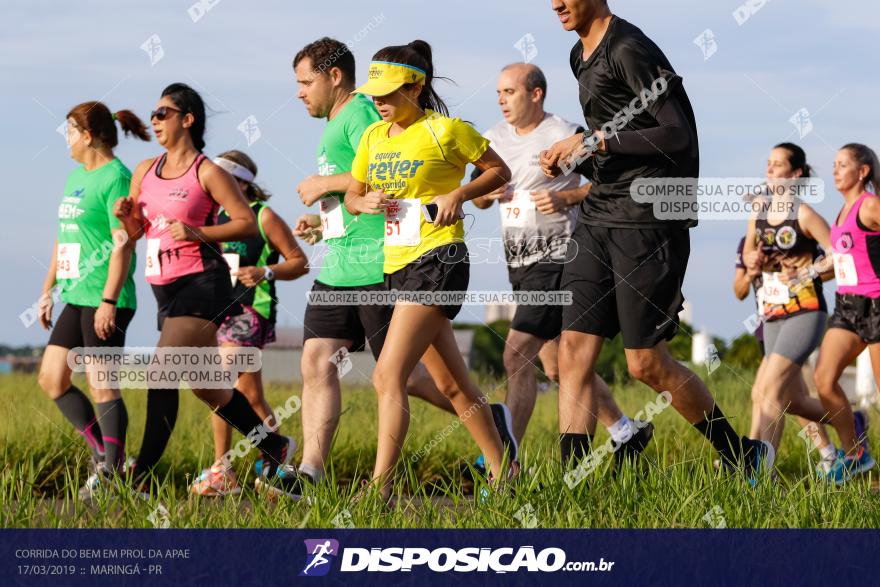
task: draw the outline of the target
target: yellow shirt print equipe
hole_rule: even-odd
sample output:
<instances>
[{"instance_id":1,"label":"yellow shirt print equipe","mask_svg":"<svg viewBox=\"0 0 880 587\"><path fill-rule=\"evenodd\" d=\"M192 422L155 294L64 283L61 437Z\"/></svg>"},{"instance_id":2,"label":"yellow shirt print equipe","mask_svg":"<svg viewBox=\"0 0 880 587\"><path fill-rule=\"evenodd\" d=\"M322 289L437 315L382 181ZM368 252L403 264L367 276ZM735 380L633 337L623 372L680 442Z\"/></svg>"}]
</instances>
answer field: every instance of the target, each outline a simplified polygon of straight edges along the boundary
<instances>
[{"instance_id":1,"label":"yellow shirt print equipe","mask_svg":"<svg viewBox=\"0 0 880 587\"><path fill-rule=\"evenodd\" d=\"M450 243L463 241L464 235L462 220L448 227L436 227L425 220L420 207L438 196L447 194L460 186L467 164L480 159L490 144L473 127L459 119L442 116L426 109L426 115L395 136L387 136L392 123L382 121L372 124L364 131L351 170L354 179L367 185L370 191L384 191L389 198L393 198L386 211L384 273L389 274L398 271L430 250Z\"/></svg>"}]
</instances>

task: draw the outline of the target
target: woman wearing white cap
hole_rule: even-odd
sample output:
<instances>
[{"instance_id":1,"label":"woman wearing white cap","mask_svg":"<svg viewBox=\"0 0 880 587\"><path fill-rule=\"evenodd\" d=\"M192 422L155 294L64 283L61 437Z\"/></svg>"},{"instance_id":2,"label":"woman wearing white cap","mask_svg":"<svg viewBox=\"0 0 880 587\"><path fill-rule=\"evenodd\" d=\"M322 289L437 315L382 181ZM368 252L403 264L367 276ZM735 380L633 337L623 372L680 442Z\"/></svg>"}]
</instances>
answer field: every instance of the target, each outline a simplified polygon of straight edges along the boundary
<instances>
[{"instance_id":1,"label":"woman wearing white cap","mask_svg":"<svg viewBox=\"0 0 880 587\"><path fill-rule=\"evenodd\" d=\"M271 195L254 182L258 167L244 152L233 150L221 154L213 161L235 178L256 216L260 233L248 239L223 243L223 254L230 266L234 299L241 304L242 312L236 315L228 316L218 329L217 337L221 347L251 347L260 349L275 340L276 301L275 280L294 280L308 272L307 260L286 222L265 204ZM191 487L192 493L207 496L222 496L239 493L241 489L229 463L221 458L230 450L232 427L216 413L212 416L215 462L211 467L203 470ZM240 373L235 386L246 398L260 418L275 420L275 416L265 399L261 371ZM218 216L218 225L228 221L228 217L222 209Z\"/></svg>"}]
</instances>

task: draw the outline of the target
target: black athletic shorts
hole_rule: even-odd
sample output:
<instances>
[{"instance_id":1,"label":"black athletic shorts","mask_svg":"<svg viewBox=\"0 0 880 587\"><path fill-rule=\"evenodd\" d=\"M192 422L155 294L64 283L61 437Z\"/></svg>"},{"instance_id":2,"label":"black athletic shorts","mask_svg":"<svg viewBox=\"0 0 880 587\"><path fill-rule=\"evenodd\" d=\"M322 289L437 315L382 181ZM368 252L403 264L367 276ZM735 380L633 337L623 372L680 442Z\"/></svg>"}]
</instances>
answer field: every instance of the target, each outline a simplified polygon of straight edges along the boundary
<instances>
[{"instance_id":1,"label":"black athletic shorts","mask_svg":"<svg viewBox=\"0 0 880 587\"><path fill-rule=\"evenodd\" d=\"M841 294L837 293L834 311L828 323L828 328L840 328L855 333L865 342L870 344L880 342L880 298L870 298L855 294Z\"/></svg>"},{"instance_id":2,"label":"black athletic shorts","mask_svg":"<svg viewBox=\"0 0 880 587\"><path fill-rule=\"evenodd\" d=\"M538 305L518 304L511 325L512 329L530 334L544 340L551 340L559 336L562 328L562 321L563 305ZM542 262L516 268L509 268L509 278L514 292L525 291L559 291L564 264L558 263L546 263Z\"/></svg>"},{"instance_id":3,"label":"black athletic shorts","mask_svg":"<svg viewBox=\"0 0 880 587\"><path fill-rule=\"evenodd\" d=\"M450 320L454 319L461 310L464 294L467 290L469 282L469 257L466 245L462 241L441 246L429 251L403 268L391 274L385 274L385 284L388 289L404 292L462 292L458 295L451 295L445 299L448 303L436 304Z\"/></svg>"},{"instance_id":4,"label":"black athletic shorts","mask_svg":"<svg viewBox=\"0 0 880 587\"><path fill-rule=\"evenodd\" d=\"M97 308L67 304L58 318L52 330L48 344L70 349L81 347L124 347L126 331L134 315L135 310L126 308L117 308L115 320L116 326L114 331L107 340L102 340L97 336L94 326L94 318Z\"/></svg>"},{"instance_id":5,"label":"black athletic shorts","mask_svg":"<svg viewBox=\"0 0 880 587\"><path fill-rule=\"evenodd\" d=\"M688 229L679 228L640 229L599 227L578 223L570 241L560 289L572 292L572 305L563 307L563 329L598 335L609 339L622 332L624 347L630 349L651 348L663 340L671 340L677 331L684 298L681 290L688 262L690 245Z\"/></svg>"},{"instance_id":6,"label":"black athletic shorts","mask_svg":"<svg viewBox=\"0 0 880 587\"><path fill-rule=\"evenodd\" d=\"M385 341L394 306L372 304L350 305L323 305L307 303L304 320L304 341L313 338L327 338L351 340L352 344L348 349L353 352L364 350L365 340L369 342L369 348L375 359L378 359ZM381 292L385 291L385 284L346 287L342 286L330 286L315 280L312 292L354 292L358 291Z\"/></svg>"},{"instance_id":7,"label":"black athletic shorts","mask_svg":"<svg viewBox=\"0 0 880 587\"><path fill-rule=\"evenodd\" d=\"M184 276L167 285L151 285L158 307L157 327L161 331L165 317L197 317L214 323L219 327L227 317L242 314L241 304L234 299L232 286L228 268L222 268Z\"/></svg>"}]
</instances>

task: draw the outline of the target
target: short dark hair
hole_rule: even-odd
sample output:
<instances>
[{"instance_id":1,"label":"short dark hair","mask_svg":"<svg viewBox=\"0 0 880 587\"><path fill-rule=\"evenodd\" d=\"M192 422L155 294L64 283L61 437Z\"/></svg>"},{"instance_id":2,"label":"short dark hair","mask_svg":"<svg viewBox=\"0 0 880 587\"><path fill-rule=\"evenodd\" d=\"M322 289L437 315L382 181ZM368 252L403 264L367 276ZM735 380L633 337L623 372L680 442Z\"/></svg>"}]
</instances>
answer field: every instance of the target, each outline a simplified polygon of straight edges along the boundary
<instances>
[{"instance_id":1,"label":"short dark hair","mask_svg":"<svg viewBox=\"0 0 880 587\"><path fill-rule=\"evenodd\" d=\"M506 71L518 67L525 67L526 71L525 80L525 85L528 92L532 92L536 88L542 89L542 102L546 99L547 91L547 83L546 78L541 69L533 64L520 62L510 64L504 67L501 71Z\"/></svg>"},{"instance_id":2,"label":"short dark hair","mask_svg":"<svg viewBox=\"0 0 880 587\"><path fill-rule=\"evenodd\" d=\"M355 75L356 71L354 55L346 44L328 37L323 37L303 47L296 55L293 61L294 69L304 58L310 58L315 73L325 74L333 67L339 68L345 80L353 85L356 79Z\"/></svg>"}]
</instances>

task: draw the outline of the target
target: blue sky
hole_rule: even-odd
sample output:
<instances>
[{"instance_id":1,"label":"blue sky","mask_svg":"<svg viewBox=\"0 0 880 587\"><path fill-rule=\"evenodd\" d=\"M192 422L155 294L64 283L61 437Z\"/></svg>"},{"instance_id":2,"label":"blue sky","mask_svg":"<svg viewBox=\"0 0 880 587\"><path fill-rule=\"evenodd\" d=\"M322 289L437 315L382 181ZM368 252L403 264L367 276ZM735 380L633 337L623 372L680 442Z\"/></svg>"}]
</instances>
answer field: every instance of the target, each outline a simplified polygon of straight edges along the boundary
<instances>
[{"instance_id":1,"label":"blue sky","mask_svg":"<svg viewBox=\"0 0 880 587\"><path fill-rule=\"evenodd\" d=\"M273 193L272 206L290 222L306 210L295 195L295 184L316 169L314 153L324 122L310 118L296 98L291 59L302 45L323 35L353 41L360 75L376 49L422 37L434 46L436 72L457 82L438 86L456 114L485 130L500 118L495 99L495 78L502 65L523 59L515 44L527 33L534 39L534 62L545 71L549 84L547 110L580 123L577 88L566 61L576 35L562 31L548 0L462 2L375 1L302 2L218 0L190 10L190 2L6 2L2 9L6 26L0 45L5 139L0 147L5 189L2 260L7 285L1 292L0 343L43 344L48 335L36 325L26 328L18 316L37 300L54 239L57 210L66 176L74 166L58 128L70 106L89 99L103 99L113 111L128 107L145 118L168 82L185 81L200 90L214 113L208 121L207 154L234 148L246 150L260 166L259 181ZM703 176L762 176L769 147L784 140L799 142L830 190L817 209L829 220L842 204L829 179L835 149L852 140L880 148L880 123L873 106L880 91L876 62L880 9L871 0L769 0L740 26L733 14L742 1L610 1L611 10L639 26L660 45L684 81L698 118ZM727 338L740 334L753 305L732 298L733 252L746 224L742 221L706 221L692 232L692 253L684 292L693 305L695 325ZM279 284L280 325L299 326L314 272L297 282ZM129 332L129 345L155 343L155 302L138 269L139 310ZM471 274L471 290L507 289L504 264L483 264ZM498 236L498 212L470 210L476 217L467 221L468 238ZM116 153L130 168L158 151L155 144L123 139ZM803 107L810 111L813 130L802 139L789 118ZM237 127L250 115L256 118L261 136L250 147ZM693 40L710 28L718 50L707 61ZM141 45L157 34L164 55L153 65ZM482 307L465 307L460 320L481 321Z\"/></svg>"}]
</instances>

